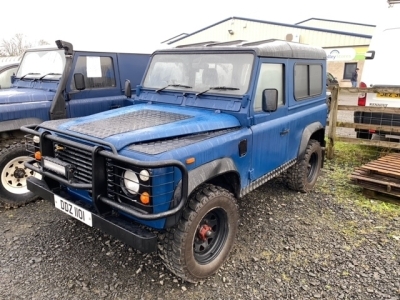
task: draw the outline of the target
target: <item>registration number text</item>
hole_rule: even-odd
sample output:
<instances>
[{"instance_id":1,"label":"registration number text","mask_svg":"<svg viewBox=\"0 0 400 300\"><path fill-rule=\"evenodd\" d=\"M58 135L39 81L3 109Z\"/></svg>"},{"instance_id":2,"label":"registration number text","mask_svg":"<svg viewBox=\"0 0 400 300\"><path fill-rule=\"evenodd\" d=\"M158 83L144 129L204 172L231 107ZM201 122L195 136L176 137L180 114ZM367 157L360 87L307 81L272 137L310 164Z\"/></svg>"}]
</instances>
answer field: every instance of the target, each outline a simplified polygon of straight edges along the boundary
<instances>
[{"instance_id":1,"label":"registration number text","mask_svg":"<svg viewBox=\"0 0 400 300\"><path fill-rule=\"evenodd\" d=\"M92 227L92 216L91 212L88 211L56 195L54 195L54 203L56 208L73 217L77 219L91 227Z\"/></svg>"}]
</instances>

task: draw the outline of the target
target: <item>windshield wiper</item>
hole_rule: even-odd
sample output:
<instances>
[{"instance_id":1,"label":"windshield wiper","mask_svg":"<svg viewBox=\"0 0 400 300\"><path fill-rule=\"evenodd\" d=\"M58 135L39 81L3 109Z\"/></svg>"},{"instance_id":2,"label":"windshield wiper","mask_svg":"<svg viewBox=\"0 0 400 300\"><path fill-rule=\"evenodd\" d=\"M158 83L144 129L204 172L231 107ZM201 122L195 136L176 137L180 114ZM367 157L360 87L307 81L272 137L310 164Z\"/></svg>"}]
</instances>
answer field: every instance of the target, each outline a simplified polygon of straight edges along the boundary
<instances>
[{"instance_id":1,"label":"windshield wiper","mask_svg":"<svg viewBox=\"0 0 400 300\"><path fill-rule=\"evenodd\" d=\"M209 91L210 90L240 90L240 89L235 87L221 86L217 86L215 87L211 87L204 91L197 93L196 96L202 95L203 94Z\"/></svg>"},{"instance_id":2,"label":"windshield wiper","mask_svg":"<svg viewBox=\"0 0 400 300\"><path fill-rule=\"evenodd\" d=\"M173 87L179 87L188 88L192 88L192 86L185 85L179 84L168 84L168 85L163 87L156 90L156 94L157 93L167 88L172 86Z\"/></svg>"},{"instance_id":3,"label":"windshield wiper","mask_svg":"<svg viewBox=\"0 0 400 300\"><path fill-rule=\"evenodd\" d=\"M63 75L60 73L48 73L44 75L39 78L38 80L41 80L45 77L49 75Z\"/></svg>"},{"instance_id":4,"label":"windshield wiper","mask_svg":"<svg viewBox=\"0 0 400 300\"><path fill-rule=\"evenodd\" d=\"M26 74L21 77L20 76L20 80L24 79L26 76L31 75L40 75L40 73L28 73Z\"/></svg>"}]
</instances>

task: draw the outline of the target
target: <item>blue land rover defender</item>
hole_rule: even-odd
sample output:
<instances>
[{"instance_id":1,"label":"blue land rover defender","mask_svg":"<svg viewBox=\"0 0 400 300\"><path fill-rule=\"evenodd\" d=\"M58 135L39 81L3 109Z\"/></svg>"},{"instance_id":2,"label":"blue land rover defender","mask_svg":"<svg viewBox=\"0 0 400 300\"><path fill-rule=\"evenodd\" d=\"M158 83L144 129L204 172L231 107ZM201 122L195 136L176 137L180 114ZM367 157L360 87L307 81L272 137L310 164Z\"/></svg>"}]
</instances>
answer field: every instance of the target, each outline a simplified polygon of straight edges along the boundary
<instances>
[{"instance_id":1,"label":"blue land rover defender","mask_svg":"<svg viewBox=\"0 0 400 300\"><path fill-rule=\"evenodd\" d=\"M28 177L28 189L53 203L56 208L88 225L103 230L142 252L159 251L164 263L173 273L190 282L196 282L214 274L227 258L235 239L239 217L237 200L281 173L290 188L306 193L313 188L323 165L327 108L326 101L326 55L324 49L278 40L269 40L260 42L217 43L173 48L154 52L143 80L132 99L134 105L73 120L48 121L33 127L26 126L22 128L31 142L27 144L36 157L24 165L42 177Z\"/></svg>"},{"instance_id":2,"label":"blue land rover defender","mask_svg":"<svg viewBox=\"0 0 400 300\"><path fill-rule=\"evenodd\" d=\"M19 129L22 125L39 124L44 121L84 116L132 104L126 97L123 90L125 80L130 80L132 84L140 84L151 54L100 52L73 50L72 44L60 40L56 42L57 47L47 46L31 49L25 52L15 75L7 79L12 83L11 88L0 90L0 172L1 179L0 190L0 202L15 207L29 202L35 199L35 195L27 190L26 183L26 178L34 174L24 167L24 163L28 158L25 146L20 142L25 140Z\"/></svg>"}]
</instances>

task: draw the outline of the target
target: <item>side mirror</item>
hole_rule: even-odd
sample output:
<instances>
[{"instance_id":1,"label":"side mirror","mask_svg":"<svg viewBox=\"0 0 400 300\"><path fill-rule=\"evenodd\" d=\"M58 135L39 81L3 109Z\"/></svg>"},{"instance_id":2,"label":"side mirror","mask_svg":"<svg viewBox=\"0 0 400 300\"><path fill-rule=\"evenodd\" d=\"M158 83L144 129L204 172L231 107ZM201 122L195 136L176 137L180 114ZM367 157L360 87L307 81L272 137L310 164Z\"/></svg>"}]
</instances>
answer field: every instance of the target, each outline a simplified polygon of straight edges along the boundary
<instances>
[{"instance_id":1,"label":"side mirror","mask_svg":"<svg viewBox=\"0 0 400 300\"><path fill-rule=\"evenodd\" d=\"M366 61L368 59L374 59L375 53L375 51L374 50L370 50L365 53L365 57Z\"/></svg>"},{"instance_id":2,"label":"side mirror","mask_svg":"<svg viewBox=\"0 0 400 300\"><path fill-rule=\"evenodd\" d=\"M125 89L124 93L127 98L131 98L132 94L131 88L131 84L129 80L128 79L125 81L125 85L124 89Z\"/></svg>"},{"instance_id":3,"label":"side mirror","mask_svg":"<svg viewBox=\"0 0 400 300\"><path fill-rule=\"evenodd\" d=\"M262 100L262 107L263 111L268 112L273 112L277 110L278 106L278 93L277 89L265 89L264 91L263 89Z\"/></svg>"},{"instance_id":4,"label":"side mirror","mask_svg":"<svg viewBox=\"0 0 400 300\"><path fill-rule=\"evenodd\" d=\"M75 88L80 91L85 89L86 88L85 84L84 75L81 73L75 73L74 76L74 80Z\"/></svg>"},{"instance_id":5,"label":"side mirror","mask_svg":"<svg viewBox=\"0 0 400 300\"><path fill-rule=\"evenodd\" d=\"M15 74L13 74L12 76L11 74L10 81L11 79L11 84L13 84L14 83L16 78Z\"/></svg>"}]
</instances>

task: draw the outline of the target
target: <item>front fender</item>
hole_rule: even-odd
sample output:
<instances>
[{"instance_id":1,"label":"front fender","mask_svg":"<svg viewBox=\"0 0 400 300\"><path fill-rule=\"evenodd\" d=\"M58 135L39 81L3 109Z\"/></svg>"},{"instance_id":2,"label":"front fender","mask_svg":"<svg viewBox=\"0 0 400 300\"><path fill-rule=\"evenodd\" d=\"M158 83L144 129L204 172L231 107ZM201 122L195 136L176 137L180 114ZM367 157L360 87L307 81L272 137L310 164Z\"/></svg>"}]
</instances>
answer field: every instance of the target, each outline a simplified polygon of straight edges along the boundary
<instances>
[{"instance_id":1,"label":"front fender","mask_svg":"<svg viewBox=\"0 0 400 300\"><path fill-rule=\"evenodd\" d=\"M229 172L234 172L239 174L235 165L231 158L222 158L210 162L200 166L188 172L188 179L189 184L188 189L188 195L190 195L193 190L205 182L221 174Z\"/></svg>"},{"instance_id":2,"label":"front fender","mask_svg":"<svg viewBox=\"0 0 400 300\"><path fill-rule=\"evenodd\" d=\"M200 166L188 172L188 198L191 193L198 187L202 184L217 176L225 173L232 172L236 173L240 177L239 173L232 159L230 158L222 158L207 163ZM179 221L182 211L174 215L167 218L165 226L168 228L175 225ZM181 182L179 182L174 194L174 199L171 204L171 208L177 205L179 198L180 200L181 186Z\"/></svg>"}]
</instances>

